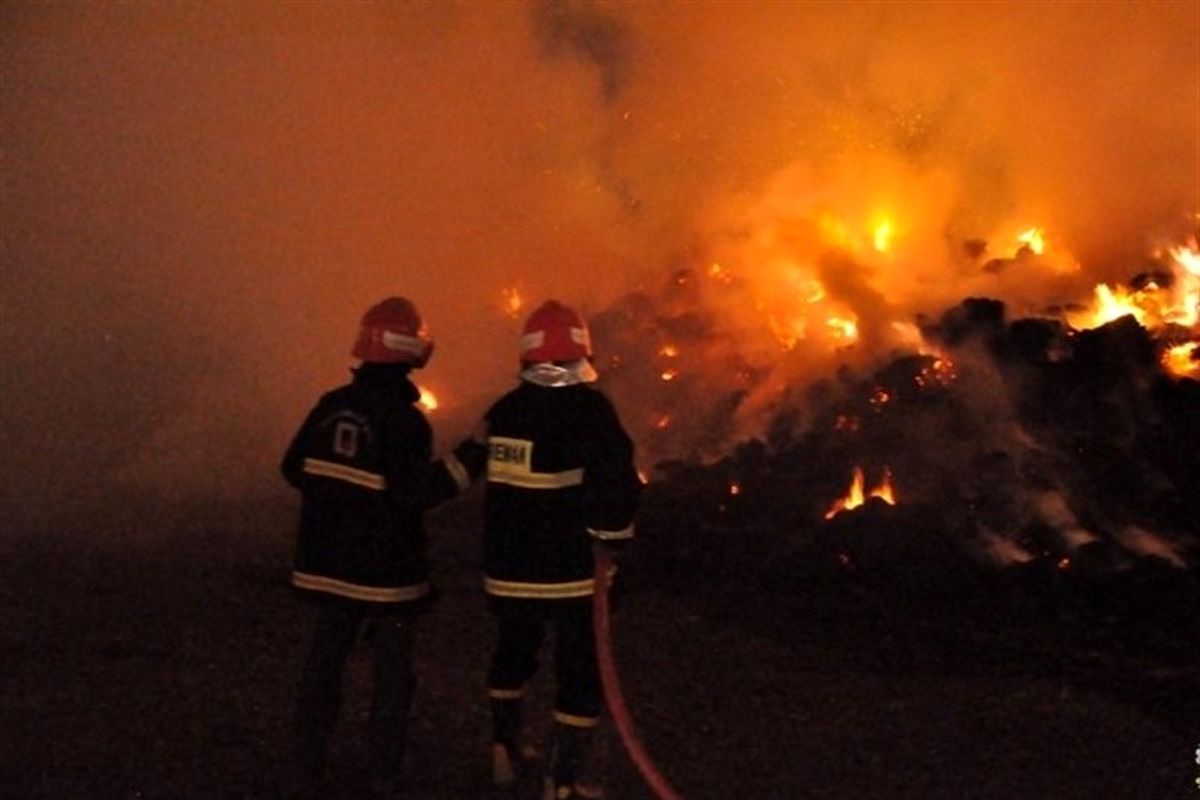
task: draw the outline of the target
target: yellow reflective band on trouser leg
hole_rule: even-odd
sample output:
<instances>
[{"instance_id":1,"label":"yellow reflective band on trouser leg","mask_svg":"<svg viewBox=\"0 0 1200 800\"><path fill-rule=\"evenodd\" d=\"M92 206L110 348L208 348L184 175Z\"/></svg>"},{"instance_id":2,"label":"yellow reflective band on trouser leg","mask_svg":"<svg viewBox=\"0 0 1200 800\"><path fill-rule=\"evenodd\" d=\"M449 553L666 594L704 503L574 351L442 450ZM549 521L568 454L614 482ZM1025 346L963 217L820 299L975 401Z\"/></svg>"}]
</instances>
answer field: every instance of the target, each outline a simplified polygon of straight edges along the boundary
<instances>
[{"instance_id":1,"label":"yellow reflective band on trouser leg","mask_svg":"<svg viewBox=\"0 0 1200 800\"><path fill-rule=\"evenodd\" d=\"M630 539L634 537L634 527L632 524L625 528L620 530L607 530L588 528L589 534L595 539L602 541L618 541Z\"/></svg>"},{"instance_id":2,"label":"yellow reflective band on trouser leg","mask_svg":"<svg viewBox=\"0 0 1200 800\"><path fill-rule=\"evenodd\" d=\"M386 603L404 602L418 600L430 594L431 587L428 582L392 587L382 587L357 584L324 576L294 571L292 575L292 584L297 588L325 593L362 601Z\"/></svg>"},{"instance_id":3,"label":"yellow reflective band on trouser leg","mask_svg":"<svg viewBox=\"0 0 1200 800\"><path fill-rule=\"evenodd\" d=\"M573 727L584 728L592 728L598 725L599 717L585 717L569 714L556 710L553 712L553 717L556 722Z\"/></svg>"},{"instance_id":4,"label":"yellow reflective band on trouser leg","mask_svg":"<svg viewBox=\"0 0 1200 800\"><path fill-rule=\"evenodd\" d=\"M484 584L485 592L491 596L536 599L564 599L591 596L594 592L595 578L559 583L536 583L502 580L485 576Z\"/></svg>"}]
</instances>

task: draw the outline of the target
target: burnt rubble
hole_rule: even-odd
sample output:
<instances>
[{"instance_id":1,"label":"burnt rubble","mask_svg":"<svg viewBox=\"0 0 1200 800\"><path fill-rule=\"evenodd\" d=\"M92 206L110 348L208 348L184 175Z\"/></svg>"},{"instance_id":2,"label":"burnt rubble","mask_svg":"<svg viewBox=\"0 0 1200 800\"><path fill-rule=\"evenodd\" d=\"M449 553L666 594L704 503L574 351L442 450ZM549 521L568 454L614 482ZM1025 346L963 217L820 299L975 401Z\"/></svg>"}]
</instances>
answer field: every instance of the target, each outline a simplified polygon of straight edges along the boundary
<instances>
[{"instance_id":1,"label":"burnt rubble","mask_svg":"<svg viewBox=\"0 0 1200 800\"><path fill-rule=\"evenodd\" d=\"M660 463L648 491L645 550L666 568L787 593L822 591L870 592L885 607L936 617L968 615L975 622L1044 621L1190 651L1200 640L1200 382L1167 374L1160 364L1161 344L1130 316L1089 331L1075 331L1053 318L1007 319L1002 302L974 297L922 324L922 334L942 355L899 354L869 375L841 374L800 391L778 406L766 432L716 460L678 459ZM830 515L831 502L845 494L857 467L867 491L890 479L896 503L870 496L859 506ZM715 436L723 430L719 420L709 422Z\"/></svg>"}]
</instances>

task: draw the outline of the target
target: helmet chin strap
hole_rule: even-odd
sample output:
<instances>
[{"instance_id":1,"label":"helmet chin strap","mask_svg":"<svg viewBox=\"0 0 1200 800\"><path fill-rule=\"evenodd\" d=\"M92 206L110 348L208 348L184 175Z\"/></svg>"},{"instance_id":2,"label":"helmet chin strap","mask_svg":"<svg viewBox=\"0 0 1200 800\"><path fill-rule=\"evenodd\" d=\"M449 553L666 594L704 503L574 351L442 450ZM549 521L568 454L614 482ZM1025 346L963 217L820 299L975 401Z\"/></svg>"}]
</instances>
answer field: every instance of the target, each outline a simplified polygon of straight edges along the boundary
<instances>
[{"instance_id":1,"label":"helmet chin strap","mask_svg":"<svg viewBox=\"0 0 1200 800\"><path fill-rule=\"evenodd\" d=\"M560 387L593 382L599 377L594 368L586 358L564 364L560 365L550 362L538 362L525 367L520 374L521 379L534 384L546 387Z\"/></svg>"}]
</instances>

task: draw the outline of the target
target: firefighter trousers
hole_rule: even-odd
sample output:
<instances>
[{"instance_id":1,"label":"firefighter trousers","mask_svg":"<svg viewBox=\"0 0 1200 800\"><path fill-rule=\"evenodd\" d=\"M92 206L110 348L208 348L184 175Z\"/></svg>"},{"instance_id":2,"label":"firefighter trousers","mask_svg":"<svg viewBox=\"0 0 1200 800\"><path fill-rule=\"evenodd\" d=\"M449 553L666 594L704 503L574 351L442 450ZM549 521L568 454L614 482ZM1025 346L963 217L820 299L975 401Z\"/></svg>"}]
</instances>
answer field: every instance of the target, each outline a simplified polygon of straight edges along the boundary
<instances>
[{"instance_id":1,"label":"firefighter trousers","mask_svg":"<svg viewBox=\"0 0 1200 800\"><path fill-rule=\"evenodd\" d=\"M381 778L395 777L399 772L406 743L408 714L416 684L412 661L412 651L415 638L417 613L402 606L376 604L331 597L323 600L317 608L310 648L302 673L295 711L295 756L298 767L312 781L319 782L323 776L329 743L336 724L341 701L344 666L361 632L372 645L374 664L372 697L368 727L368 738L373 776Z\"/></svg>"},{"instance_id":2,"label":"firefighter trousers","mask_svg":"<svg viewBox=\"0 0 1200 800\"><path fill-rule=\"evenodd\" d=\"M538 668L538 653L548 627L553 633L556 688L555 717L558 722L579 727L591 727L597 723L602 703L602 694L597 663L590 597L562 599L530 599L492 596L488 602L497 620L497 639L489 674L489 694L494 699L518 699Z\"/></svg>"}]
</instances>

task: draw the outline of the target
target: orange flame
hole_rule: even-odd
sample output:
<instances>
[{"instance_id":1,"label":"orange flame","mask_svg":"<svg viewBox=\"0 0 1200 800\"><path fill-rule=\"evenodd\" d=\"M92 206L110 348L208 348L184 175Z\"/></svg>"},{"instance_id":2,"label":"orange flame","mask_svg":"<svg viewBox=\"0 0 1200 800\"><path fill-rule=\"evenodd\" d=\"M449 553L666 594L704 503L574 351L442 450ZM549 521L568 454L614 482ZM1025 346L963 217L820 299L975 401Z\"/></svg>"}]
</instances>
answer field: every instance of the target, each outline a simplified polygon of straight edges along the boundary
<instances>
[{"instance_id":1,"label":"orange flame","mask_svg":"<svg viewBox=\"0 0 1200 800\"><path fill-rule=\"evenodd\" d=\"M679 370L672 368L666 370L661 373L661 379L668 382L674 380L679 374Z\"/></svg>"},{"instance_id":2,"label":"orange flame","mask_svg":"<svg viewBox=\"0 0 1200 800\"><path fill-rule=\"evenodd\" d=\"M1162 355L1162 364L1167 371L1178 377L1200 377L1200 360L1196 359L1197 351L1200 347L1200 342L1190 342L1171 347L1165 350Z\"/></svg>"},{"instance_id":3,"label":"orange flame","mask_svg":"<svg viewBox=\"0 0 1200 800\"><path fill-rule=\"evenodd\" d=\"M667 343L663 345L659 350L659 354L668 358L678 357L679 351L676 345Z\"/></svg>"},{"instance_id":4,"label":"orange flame","mask_svg":"<svg viewBox=\"0 0 1200 800\"><path fill-rule=\"evenodd\" d=\"M1132 315L1143 327L1156 328L1171 324L1191 328L1200 323L1200 250L1194 242L1190 246L1173 248L1158 255L1166 261L1168 253L1174 270L1174 278L1166 287L1152 280L1136 290L1120 286L1112 287L1104 283L1095 286L1092 305L1085 311L1067 315L1067 320L1074 328L1087 329L1100 326L1126 315Z\"/></svg>"},{"instance_id":5,"label":"orange flame","mask_svg":"<svg viewBox=\"0 0 1200 800\"><path fill-rule=\"evenodd\" d=\"M418 405L427 412L431 412L435 410L439 407L439 402L434 393L425 387L418 386L420 396L417 402Z\"/></svg>"},{"instance_id":6,"label":"orange flame","mask_svg":"<svg viewBox=\"0 0 1200 800\"><path fill-rule=\"evenodd\" d=\"M843 511L850 510L863 505L867 498L877 498L890 505L896 505L896 499L892 481L890 469L885 467L881 482L868 494L864 494L864 478L862 468L855 466L853 473L853 477L846 495L834 501L824 516L826 520L830 519Z\"/></svg>"},{"instance_id":7,"label":"orange flame","mask_svg":"<svg viewBox=\"0 0 1200 800\"><path fill-rule=\"evenodd\" d=\"M861 506L865 501L863 492L864 480L862 471L860 467L855 467L851 484L846 495L834 502L824 516L826 520L830 519L845 510L849 510Z\"/></svg>"},{"instance_id":8,"label":"orange flame","mask_svg":"<svg viewBox=\"0 0 1200 800\"><path fill-rule=\"evenodd\" d=\"M1041 255L1045 249L1044 237L1041 229L1034 227L1019 234L1017 238L1023 245L1028 247L1034 254Z\"/></svg>"},{"instance_id":9,"label":"orange flame","mask_svg":"<svg viewBox=\"0 0 1200 800\"><path fill-rule=\"evenodd\" d=\"M878 498L890 505L896 505L895 492L892 483L891 470L885 467L881 482L869 495L869 497Z\"/></svg>"},{"instance_id":10,"label":"orange flame","mask_svg":"<svg viewBox=\"0 0 1200 800\"><path fill-rule=\"evenodd\" d=\"M836 316L832 316L827 320L827 324L836 338L840 338L849 341L855 341L858 337L858 328L856 320Z\"/></svg>"},{"instance_id":11,"label":"orange flame","mask_svg":"<svg viewBox=\"0 0 1200 800\"><path fill-rule=\"evenodd\" d=\"M1144 324L1146 315L1133 294L1119 285L1113 289L1105 283L1099 283L1094 290L1094 302L1091 309L1068 320L1077 328L1088 329L1101 326L1127 315L1133 315L1139 323Z\"/></svg>"}]
</instances>

